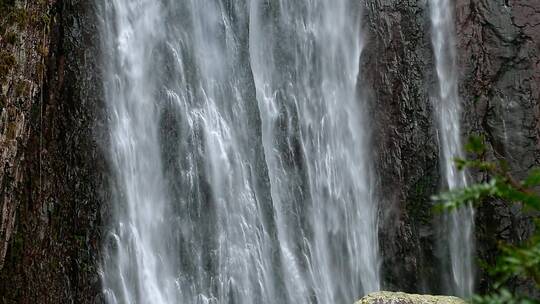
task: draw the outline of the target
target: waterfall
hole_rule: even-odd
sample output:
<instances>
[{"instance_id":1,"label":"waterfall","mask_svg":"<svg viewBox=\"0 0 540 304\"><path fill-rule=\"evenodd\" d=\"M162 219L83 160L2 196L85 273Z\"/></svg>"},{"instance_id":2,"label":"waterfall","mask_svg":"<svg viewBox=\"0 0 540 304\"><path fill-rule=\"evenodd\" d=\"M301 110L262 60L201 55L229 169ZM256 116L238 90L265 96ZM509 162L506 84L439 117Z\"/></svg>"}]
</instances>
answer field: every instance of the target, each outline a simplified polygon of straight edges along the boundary
<instances>
[{"instance_id":1,"label":"waterfall","mask_svg":"<svg viewBox=\"0 0 540 304\"><path fill-rule=\"evenodd\" d=\"M454 158L463 158L461 143L460 119L461 109L458 91L458 75L456 61L456 50L454 32L453 8L450 0L430 0L432 27L432 40L436 62L436 69L438 80L438 90L434 105L439 126L439 134L441 145L441 163L447 188L451 190L465 187L468 183L465 173L456 169ZM474 278L472 257L474 242L473 236L474 222L473 206L469 205L458 209L445 216L444 226L443 230L448 232L448 245L451 267L451 281L447 282L449 286L448 292L463 297L469 297L473 294Z\"/></svg>"},{"instance_id":2,"label":"waterfall","mask_svg":"<svg viewBox=\"0 0 540 304\"><path fill-rule=\"evenodd\" d=\"M170 234L168 220L169 206L158 135L159 131L158 120L160 110L155 102L155 92L160 86L157 68L151 60L154 50L163 38L160 32L165 29L160 17L160 6L153 0L143 1L111 1L106 4L106 32L115 37L105 43L109 57L106 61L105 85L105 97L109 105L111 130L110 139L110 160L115 178L113 198L115 225L106 237L110 250L106 251L103 265L107 299L109 303L170 303L175 301L175 276L169 266L173 259L167 238L158 236Z\"/></svg>"},{"instance_id":3,"label":"waterfall","mask_svg":"<svg viewBox=\"0 0 540 304\"><path fill-rule=\"evenodd\" d=\"M365 292L379 290L376 206L372 191L370 160L367 141L366 105L357 93L360 61L363 45L360 20L362 9L358 1L343 0L325 1L283 1L276 13L261 0L252 3L251 36L251 55L263 125L264 145L271 175L272 195L277 210L280 242L285 253L284 258L289 271L297 272L298 265L307 264L308 274L288 282L288 293L295 296L295 302L306 303L310 292L314 292L323 303L343 303L359 295L361 285ZM319 287L311 291L309 284Z\"/></svg>"},{"instance_id":4,"label":"waterfall","mask_svg":"<svg viewBox=\"0 0 540 304\"><path fill-rule=\"evenodd\" d=\"M111 170L111 207L105 239L101 269L105 298L111 303L351 303L361 295L379 288L376 197L373 192L366 103L361 97L360 58L362 53L361 8L356 0L294 0L103 0L100 7L104 88L110 133L108 156Z\"/></svg>"}]
</instances>

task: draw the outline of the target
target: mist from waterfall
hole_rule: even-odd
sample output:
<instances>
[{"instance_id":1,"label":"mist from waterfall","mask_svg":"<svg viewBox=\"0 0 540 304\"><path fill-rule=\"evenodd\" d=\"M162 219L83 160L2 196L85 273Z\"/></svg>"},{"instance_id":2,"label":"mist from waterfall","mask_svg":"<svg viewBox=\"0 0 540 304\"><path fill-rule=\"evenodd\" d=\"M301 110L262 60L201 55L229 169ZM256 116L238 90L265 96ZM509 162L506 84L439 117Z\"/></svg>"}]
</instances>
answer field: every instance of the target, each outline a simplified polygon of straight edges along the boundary
<instances>
[{"instance_id":1,"label":"mist from waterfall","mask_svg":"<svg viewBox=\"0 0 540 304\"><path fill-rule=\"evenodd\" d=\"M464 188L467 184L466 172L458 170L454 162L454 158L463 158L460 124L461 116L461 108L458 90L458 74L456 62L456 50L455 31L452 0L430 0L432 28L432 40L436 63L436 69L438 80L438 87L437 94L434 100L434 106L439 127L439 138L441 146L441 162L447 189L453 189ZM473 234L474 224L474 212L471 205L466 205L445 215L443 229L446 233L441 241L447 241L447 246L451 267L451 275L447 292L462 297L468 297L472 296L474 285L473 256L474 238Z\"/></svg>"},{"instance_id":2,"label":"mist from waterfall","mask_svg":"<svg viewBox=\"0 0 540 304\"><path fill-rule=\"evenodd\" d=\"M106 302L112 303L351 303L365 293L378 290L380 285L377 231L377 201L373 188L366 101L361 98L360 60L363 47L361 25L362 7L356 0L279 0L103 0L100 7L104 86L110 132L109 161L112 169L110 218L106 232L101 270Z\"/></svg>"}]
</instances>

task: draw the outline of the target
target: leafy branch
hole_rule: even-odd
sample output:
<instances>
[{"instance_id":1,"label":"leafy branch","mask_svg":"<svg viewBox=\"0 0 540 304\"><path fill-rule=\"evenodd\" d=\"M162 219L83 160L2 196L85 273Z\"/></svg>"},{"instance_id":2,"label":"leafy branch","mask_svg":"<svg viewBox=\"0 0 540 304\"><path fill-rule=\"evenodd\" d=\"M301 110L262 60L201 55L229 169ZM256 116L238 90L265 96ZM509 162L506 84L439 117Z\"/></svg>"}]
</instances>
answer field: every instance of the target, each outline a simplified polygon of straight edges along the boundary
<instances>
[{"instance_id":1,"label":"leafy branch","mask_svg":"<svg viewBox=\"0 0 540 304\"><path fill-rule=\"evenodd\" d=\"M491 268L490 273L497 278L494 292L487 295L474 297L472 302L485 304L490 303L494 304L503 303L539 303L536 301L510 293L505 286L512 278L519 278L532 280L540 290L540 221L537 216L540 212L540 197L535 189L540 185L540 169L532 169L523 181L518 181L512 176L506 163L502 161L496 162L485 161L485 146L483 137L476 136L471 138L465 147L467 151L477 158L467 160L459 159L454 160L459 170L474 169L487 173L491 177L489 181L475 184L460 189L456 189L434 196L433 200L437 202L436 209L443 211L453 210L467 204L471 204L477 206L482 203L488 198L500 199L511 204L520 204L534 216L535 232L530 238L517 245L504 244L500 246L501 253L497 260L495 265Z\"/></svg>"}]
</instances>

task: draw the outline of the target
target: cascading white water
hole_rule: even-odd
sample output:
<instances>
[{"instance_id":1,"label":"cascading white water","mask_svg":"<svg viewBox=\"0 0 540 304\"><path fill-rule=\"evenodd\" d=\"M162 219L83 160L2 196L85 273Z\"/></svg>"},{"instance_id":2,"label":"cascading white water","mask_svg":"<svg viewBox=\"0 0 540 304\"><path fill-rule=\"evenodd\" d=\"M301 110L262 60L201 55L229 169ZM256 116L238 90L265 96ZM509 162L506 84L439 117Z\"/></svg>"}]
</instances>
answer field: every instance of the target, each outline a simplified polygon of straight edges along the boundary
<instances>
[{"instance_id":1,"label":"cascading white water","mask_svg":"<svg viewBox=\"0 0 540 304\"><path fill-rule=\"evenodd\" d=\"M364 104L357 93L362 40L360 25L361 7L352 0L327 1L195 0L107 0L101 5L105 90L110 118L110 161L113 174L110 229L106 237L102 266L104 293L109 303L351 303L362 294L379 288L376 201L373 197Z\"/></svg>"},{"instance_id":2,"label":"cascading white water","mask_svg":"<svg viewBox=\"0 0 540 304\"><path fill-rule=\"evenodd\" d=\"M110 159L115 176L114 213L116 223L107 236L107 241L114 251L107 251L103 266L105 291L108 303L173 303L176 295L175 288L174 273L168 268L171 254L166 239L157 237L169 229L166 220L168 199L166 193L159 146L158 131L158 121L159 109L155 103L154 92L160 85L156 76L156 69L151 60L153 50L163 37L159 30L164 28L159 17L161 7L153 0L144 1L107 1L105 20L106 32L115 38L105 42L107 54L105 73L105 97L109 104L111 131Z\"/></svg>"},{"instance_id":3,"label":"cascading white water","mask_svg":"<svg viewBox=\"0 0 540 304\"><path fill-rule=\"evenodd\" d=\"M271 11L264 0L252 1L250 43L252 63L263 122L264 143L272 184L272 196L277 209L279 238L282 245L284 262L291 281L287 283L289 297L296 303L308 303L311 292L324 303L342 303L359 296L362 286L365 293L379 289L377 226L377 209L370 184L372 180L369 153L366 149L368 135L365 114L367 106L359 97L357 90L361 55L363 47L360 18L362 10L358 1L343 0L329 1L280 1L279 11ZM307 272L298 272L299 265L306 265ZM297 223L304 216L306 223ZM292 249L300 244L302 249ZM305 204L299 209L295 206Z\"/></svg>"},{"instance_id":4,"label":"cascading white water","mask_svg":"<svg viewBox=\"0 0 540 304\"><path fill-rule=\"evenodd\" d=\"M438 91L434 103L439 124L439 134L441 145L441 161L448 189L456 189L465 187L467 183L465 172L458 170L453 159L463 157L461 140L460 121L461 109L458 88L455 39L454 34L454 25L452 0L430 0L432 27L432 40L436 62L436 70L438 78ZM448 292L463 297L469 297L473 294L474 282L474 275L472 258L474 243L473 233L474 225L474 215L472 206L468 205L458 209L445 216L445 225L444 230L448 232L448 245L452 274Z\"/></svg>"}]
</instances>

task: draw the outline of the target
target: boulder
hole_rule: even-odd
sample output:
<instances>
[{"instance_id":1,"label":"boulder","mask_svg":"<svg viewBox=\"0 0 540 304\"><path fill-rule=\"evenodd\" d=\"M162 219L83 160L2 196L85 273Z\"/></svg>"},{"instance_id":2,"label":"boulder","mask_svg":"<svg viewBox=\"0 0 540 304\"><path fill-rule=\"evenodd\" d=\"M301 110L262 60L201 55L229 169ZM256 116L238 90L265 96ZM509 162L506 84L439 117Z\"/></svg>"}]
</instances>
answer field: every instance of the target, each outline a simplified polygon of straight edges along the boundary
<instances>
[{"instance_id":1,"label":"boulder","mask_svg":"<svg viewBox=\"0 0 540 304\"><path fill-rule=\"evenodd\" d=\"M463 304L467 303L463 299L451 296L439 296L427 295L409 294L401 292L389 292L384 291L380 292L375 292L368 295L359 300L356 304Z\"/></svg>"}]
</instances>

